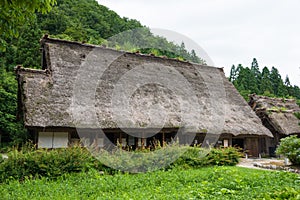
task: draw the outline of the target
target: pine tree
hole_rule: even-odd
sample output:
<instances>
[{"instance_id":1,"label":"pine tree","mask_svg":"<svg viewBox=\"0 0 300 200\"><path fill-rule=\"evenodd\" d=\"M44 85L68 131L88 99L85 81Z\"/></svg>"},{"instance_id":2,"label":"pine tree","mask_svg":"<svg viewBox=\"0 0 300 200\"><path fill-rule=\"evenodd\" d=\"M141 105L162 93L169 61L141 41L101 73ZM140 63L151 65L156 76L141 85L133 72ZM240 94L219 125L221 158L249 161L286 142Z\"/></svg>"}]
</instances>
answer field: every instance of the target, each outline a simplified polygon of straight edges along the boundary
<instances>
[{"instance_id":1,"label":"pine tree","mask_svg":"<svg viewBox=\"0 0 300 200\"><path fill-rule=\"evenodd\" d=\"M232 65L230 72L229 82L230 80L230 82L234 82L236 78L236 70L235 65Z\"/></svg>"},{"instance_id":2,"label":"pine tree","mask_svg":"<svg viewBox=\"0 0 300 200\"><path fill-rule=\"evenodd\" d=\"M299 87L295 85L293 88L293 91L294 95L292 96L294 96L298 99L300 99L300 88Z\"/></svg>"},{"instance_id":3,"label":"pine tree","mask_svg":"<svg viewBox=\"0 0 300 200\"><path fill-rule=\"evenodd\" d=\"M274 67L272 67L270 74L270 78L272 86L272 89L275 95L278 96L279 94L279 87L282 81L281 76L279 73L278 69Z\"/></svg>"},{"instance_id":4,"label":"pine tree","mask_svg":"<svg viewBox=\"0 0 300 200\"><path fill-rule=\"evenodd\" d=\"M288 94L288 90L286 86L284 84L282 80L281 78L281 80L278 87L278 92L277 96L282 97L286 97L290 94Z\"/></svg>"},{"instance_id":5,"label":"pine tree","mask_svg":"<svg viewBox=\"0 0 300 200\"><path fill-rule=\"evenodd\" d=\"M254 82L252 87L252 92L257 93L259 93L260 89L261 81L261 75L262 77L260 70L259 71L259 66L256 58L253 58L253 60L251 64L251 70L252 76L255 76L253 77L255 78L251 77Z\"/></svg>"},{"instance_id":6,"label":"pine tree","mask_svg":"<svg viewBox=\"0 0 300 200\"><path fill-rule=\"evenodd\" d=\"M242 81L243 77L244 76L240 76L241 72L243 75L243 70L244 70L243 66L240 64L239 63L235 70L234 75L235 73L235 78L233 82L233 83L236 88L241 88L242 86L244 90L245 87L243 85Z\"/></svg>"},{"instance_id":7,"label":"pine tree","mask_svg":"<svg viewBox=\"0 0 300 200\"><path fill-rule=\"evenodd\" d=\"M195 63L201 63L201 60L200 59L196 54L195 50L193 49L191 52L190 60Z\"/></svg>"},{"instance_id":8,"label":"pine tree","mask_svg":"<svg viewBox=\"0 0 300 200\"><path fill-rule=\"evenodd\" d=\"M295 96L294 89L290 82L288 75L287 74L284 82L284 86L285 85L288 95L289 96Z\"/></svg>"},{"instance_id":9,"label":"pine tree","mask_svg":"<svg viewBox=\"0 0 300 200\"><path fill-rule=\"evenodd\" d=\"M260 87L260 94L266 95L268 96L273 93L272 82L271 84L270 76L270 72L268 68L266 67L264 67L262 71L262 75Z\"/></svg>"},{"instance_id":10,"label":"pine tree","mask_svg":"<svg viewBox=\"0 0 300 200\"><path fill-rule=\"evenodd\" d=\"M288 75L286 75L285 82L284 81L285 86L290 87L291 86L290 81Z\"/></svg>"}]
</instances>

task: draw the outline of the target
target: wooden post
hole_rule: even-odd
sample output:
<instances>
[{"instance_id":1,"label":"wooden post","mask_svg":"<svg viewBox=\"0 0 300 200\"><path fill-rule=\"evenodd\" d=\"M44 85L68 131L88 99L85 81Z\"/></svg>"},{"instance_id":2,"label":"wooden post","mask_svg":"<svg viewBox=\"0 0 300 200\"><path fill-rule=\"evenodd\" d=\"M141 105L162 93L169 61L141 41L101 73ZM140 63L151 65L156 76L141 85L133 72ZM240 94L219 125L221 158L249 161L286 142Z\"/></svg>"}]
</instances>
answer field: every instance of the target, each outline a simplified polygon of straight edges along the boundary
<instances>
[{"instance_id":1,"label":"wooden post","mask_svg":"<svg viewBox=\"0 0 300 200\"><path fill-rule=\"evenodd\" d=\"M143 150L145 148L144 143L145 145L145 140L144 142L145 138L141 138L141 145Z\"/></svg>"},{"instance_id":2,"label":"wooden post","mask_svg":"<svg viewBox=\"0 0 300 200\"><path fill-rule=\"evenodd\" d=\"M166 132L162 131L162 143L161 145L163 148L166 140L165 139L165 133Z\"/></svg>"},{"instance_id":3,"label":"wooden post","mask_svg":"<svg viewBox=\"0 0 300 200\"><path fill-rule=\"evenodd\" d=\"M122 132L120 132L119 135L119 144L122 148Z\"/></svg>"},{"instance_id":4,"label":"wooden post","mask_svg":"<svg viewBox=\"0 0 300 200\"><path fill-rule=\"evenodd\" d=\"M135 149L138 149L138 138L135 137Z\"/></svg>"}]
</instances>

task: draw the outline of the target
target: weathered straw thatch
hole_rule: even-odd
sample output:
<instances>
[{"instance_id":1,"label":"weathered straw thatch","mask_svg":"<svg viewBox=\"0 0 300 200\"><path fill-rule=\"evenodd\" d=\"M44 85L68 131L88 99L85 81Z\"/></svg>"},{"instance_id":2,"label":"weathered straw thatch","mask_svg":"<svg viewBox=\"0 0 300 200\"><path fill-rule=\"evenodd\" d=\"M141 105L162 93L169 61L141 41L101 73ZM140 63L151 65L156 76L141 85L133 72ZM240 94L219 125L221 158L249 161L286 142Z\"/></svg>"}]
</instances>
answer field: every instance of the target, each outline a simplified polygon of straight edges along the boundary
<instances>
[{"instance_id":1,"label":"weathered straw thatch","mask_svg":"<svg viewBox=\"0 0 300 200\"><path fill-rule=\"evenodd\" d=\"M260 96L254 94L250 96L250 104L253 109L266 125L270 129L277 132L277 133L287 135L300 133L300 125L299 127L300 120L293 113L300 112L300 108L296 103L296 99L273 98L270 97Z\"/></svg>"},{"instance_id":2,"label":"weathered straw thatch","mask_svg":"<svg viewBox=\"0 0 300 200\"><path fill-rule=\"evenodd\" d=\"M269 130L264 127L259 119L225 76L222 68L209 67L171 59L118 51L102 47L48 38L44 38L42 42L43 52L43 70L32 70L21 68L17 70L20 89L20 99L24 116L24 122L27 127L73 127L92 128L99 127L104 129L119 128L152 128L161 127L161 119L167 119L163 122L164 128L192 127L199 132L212 132L221 128L222 133L229 133L235 135L245 134L264 135L271 136ZM125 96L113 96L122 81L129 87L137 87L132 93L128 103L131 109L123 110L121 99ZM189 83L183 87L189 86L193 92L188 95L179 88L184 84L177 80L173 81L171 77L178 77L178 73ZM118 115L123 121L120 126L113 117L114 113L111 107L120 108ZM155 108L154 111L159 120L151 119L151 108ZM185 110L188 105L194 103L200 107ZM147 84L136 86L137 80L145 80ZM150 83L154 76L158 79ZM130 76L129 72L134 72L134 76Z\"/></svg>"}]
</instances>

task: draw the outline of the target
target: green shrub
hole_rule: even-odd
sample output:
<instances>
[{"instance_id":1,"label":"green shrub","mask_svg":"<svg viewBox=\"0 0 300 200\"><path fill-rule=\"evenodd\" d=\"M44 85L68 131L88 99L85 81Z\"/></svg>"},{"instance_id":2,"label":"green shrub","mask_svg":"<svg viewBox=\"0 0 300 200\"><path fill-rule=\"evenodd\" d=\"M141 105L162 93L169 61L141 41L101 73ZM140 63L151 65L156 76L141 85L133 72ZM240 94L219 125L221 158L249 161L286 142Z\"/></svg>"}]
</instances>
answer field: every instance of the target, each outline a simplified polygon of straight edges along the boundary
<instances>
[{"instance_id":1,"label":"green shrub","mask_svg":"<svg viewBox=\"0 0 300 200\"><path fill-rule=\"evenodd\" d=\"M63 149L47 150L37 150L31 146L26 146L20 149L14 149L8 153L8 158L0 161L0 182L4 182L11 179L24 180L37 178L41 177L56 178L64 174L81 172L85 172L91 170L104 171L110 174L113 174L119 171L127 171L132 173L152 171L163 169L168 169L177 167L182 168L198 168L210 165L233 165L237 164L240 154L236 148L207 149L196 147L182 146L174 144L166 147L162 147L155 151L146 150L131 152L124 151L119 148L112 152L108 152L104 150L100 150L91 152L84 148L79 147L75 147Z\"/></svg>"},{"instance_id":2,"label":"green shrub","mask_svg":"<svg viewBox=\"0 0 300 200\"><path fill-rule=\"evenodd\" d=\"M154 151L147 149L140 150L134 151L130 151L130 152L122 150L121 148L117 148L110 152L103 150L99 150L93 151L93 155L98 158L100 162L114 169L134 173L154 171L164 168L169 165L173 162L178 159L178 157L186 151L187 146L181 146L175 143L174 144L159 148Z\"/></svg>"},{"instance_id":3,"label":"green shrub","mask_svg":"<svg viewBox=\"0 0 300 200\"><path fill-rule=\"evenodd\" d=\"M205 163L208 165L227 166L233 166L237 164L242 156L242 155L240 152L240 150L234 147L228 147L226 148L215 148L211 149L211 150L205 158Z\"/></svg>"},{"instance_id":4,"label":"green shrub","mask_svg":"<svg viewBox=\"0 0 300 200\"><path fill-rule=\"evenodd\" d=\"M170 168L177 167L188 169L189 168L198 168L204 166L205 166L204 159L203 159L207 154L209 150L207 149L195 147L185 147L187 148L183 154L174 162L171 164Z\"/></svg>"},{"instance_id":5,"label":"green shrub","mask_svg":"<svg viewBox=\"0 0 300 200\"><path fill-rule=\"evenodd\" d=\"M280 140L280 144L276 151L277 154L281 154L288 158L294 165L300 165L300 138L296 138L298 137L295 135L294 136L290 136L282 139Z\"/></svg>"},{"instance_id":6,"label":"green shrub","mask_svg":"<svg viewBox=\"0 0 300 200\"><path fill-rule=\"evenodd\" d=\"M108 168L102 165L99 161L92 157L90 153L85 149L79 147L75 147L71 148L50 150L23 150L19 151L16 149L8 153L8 158L3 161L0 165L0 183L10 179L17 179L22 181L27 178L47 177L51 178L55 178L64 174L69 173L87 171L92 168L99 170L108 170Z\"/></svg>"},{"instance_id":7,"label":"green shrub","mask_svg":"<svg viewBox=\"0 0 300 200\"><path fill-rule=\"evenodd\" d=\"M236 165L239 161L239 158L243 156L242 155L239 150L239 149L233 147L223 148L215 148L209 149L194 147L189 147L183 155L176 161L171 165L174 166L178 166L186 168L197 168L207 166L217 165L218 166L232 166Z\"/></svg>"}]
</instances>

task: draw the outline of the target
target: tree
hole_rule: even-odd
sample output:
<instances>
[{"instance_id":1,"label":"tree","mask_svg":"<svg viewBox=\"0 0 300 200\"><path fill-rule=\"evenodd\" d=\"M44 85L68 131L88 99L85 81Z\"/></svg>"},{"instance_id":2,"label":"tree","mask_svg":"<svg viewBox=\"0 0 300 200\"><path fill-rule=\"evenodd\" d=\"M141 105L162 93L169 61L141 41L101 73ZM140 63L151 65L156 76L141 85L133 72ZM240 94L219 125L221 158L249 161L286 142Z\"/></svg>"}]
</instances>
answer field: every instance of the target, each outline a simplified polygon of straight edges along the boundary
<instances>
[{"instance_id":1,"label":"tree","mask_svg":"<svg viewBox=\"0 0 300 200\"><path fill-rule=\"evenodd\" d=\"M300 88L298 86L294 85L293 88L293 95L294 93L293 97L294 96L298 99L300 99ZM300 106L300 105L299 104L299 106Z\"/></svg>"},{"instance_id":2,"label":"tree","mask_svg":"<svg viewBox=\"0 0 300 200\"><path fill-rule=\"evenodd\" d=\"M292 86L287 75L284 82L277 68L272 67L271 72L267 67L263 67L262 72L260 72L257 60L254 58L251 64L250 70L248 67L244 68L240 63L236 68L234 64L231 68L229 79L234 85L242 96L248 101L248 94L255 93L261 95L273 97L295 97L298 99L300 99L300 90L298 86ZM300 106L300 100L299 101L298 101Z\"/></svg>"},{"instance_id":3,"label":"tree","mask_svg":"<svg viewBox=\"0 0 300 200\"><path fill-rule=\"evenodd\" d=\"M294 93L294 89L290 82L288 75L287 74L284 82L284 85L287 91L288 95L288 96L292 96L296 97L296 94Z\"/></svg>"},{"instance_id":4,"label":"tree","mask_svg":"<svg viewBox=\"0 0 300 200\"><path fill-rule=\"evenodd\" d=\"M14 143L15 144L23 142L27 137L26 131L23 127L23 126L22 122L18 121L16 117L17 109L17 83L15 80L15 76L13 72L6 72L3 68L1 69L0 67L0 133L2 133L5 139L2 141L6 142L13 141Z\"/></svg>"},{"instance_id":5,"label":"tree","mask_svg":"<svg viewBox=\"0 0 300 200\"><path fill-rule=\"evenodd\" d=\"M234 82L236 79L237 73L236 75L236 70L235 65L232 65L230 72L229 80L230 82Z\"/></svg>"},{"instance_id":6,"label":"tree","mask_svg":"<svg viewBox=\"0 0 300 200\"><path fill-rule=\"evenodd\" d=\"M248 95L251 93L256 93L257 91L256 85L255 82L255 77L253 73L252 74L250 68L246 67L245 69L241 64L239 64L236 70L237 77L233 82L233 83L243 97L247 100L248 100Z\"/></svg>"},{"instance_id":7,"label":"tree","mask_svg":"<svg viewBox=\"0 0 300 200\"><path fill-rule=\"evenodd\" d=\"M285 80L284 84L289 87L291 86L290 81L288 76L287 74Z\"/></svg>"},{"instance_id":8,"label":"tree","mask_svg":"<svg viewBox=\"0 0 300 200\"><path fill-rule=\"evenodd\" d=\"M275 95L278 95L279 91L278 88L279 90L279 86L280 86L282 81L281 76L279 73L278 69L274 67L272 67L270 74L270 78L272 86L272 89Z\"/></svg>"},{"instance_id":9,"label":"tree","mask_svg":"<svg viewBox=\"0 0 300 200\"><path fill-rule=\"evenodd\" d=\"M190 60L195 63L201 63L201 59L197 56L195 51L194 48L191 52L191 56Z\"/></svg>"},{"instance_id":10,"label":"tree","mask_svg":"<svg viewBox=\"0 0 300 200\"><path fill-rule=\"evenodd\" d=\"M282 97L286 97L290 94L288 94L288 90L286 86L284 84L282 80L281 80L278 87L278 92L277 96Z\"/></svg>"},{"instance_id":11,"label":"tree","mask_svg":"<svg viewBox=\"0 0 300 200\"><path fill-rule=\"evenodd\" d=\"M239 70L238 76L235 81L238 88L242 86L243 86L243 89L241 88L239 89L246 90L250 92L248 93L258 93L258 88L256 83L256 79L254 73L252 73L250 68L246 67L246 68L239 66Z\"/></svg>"},{"instance_id":12,"label":"tree","mask_svg":"<svg viewBox=\"0 0 300 200\"><path fill-rule=\"evenodd\" d=\"M280 144L276 151L277 154L281 154L285 156L295 165L300 165L300 138L299 138L295 135L281 139L280 142Z\"/></svg>"},{"instance_id":13,"label":"tree","mask_svg":"<svg viewBox=\"0 0 300 200\"><path fill-rule=\"evenodd\" d=\"M183 41L179 47L179 53L177 54L179 54L181 58L185 59L190 57L190 55L188 51L187 51L184 43Z\"/></svg>"},{"instance_id":14,"label":"tree","mask_svg":"<svg viewBox=\"0 0 300 200\"><path fill-rule=\"evenodd\" d=\"M264 95L273 93L272 84L270 78L270 72L268 68L266 67L264 67L262 71L262 74L260 88L260 94L263 94Z\"/></svg>"},{"instance_id":15,"label":"tree","mask_svg":"<svg viewBox=\"0 0 300 200\"><path fill-rule=\"evenodd\" d=\"M259 91L260 87L259 89L261 82L261 72L260 72L258 63L256 58L253 58L253 60L251 64L251 72L255 78L254 81L255 81L254 85L255 85L253 89L257 92L254 93L259 93Z\"/></svg>"},{"instance_id":16,"label":"tree","mask_svg":"<svg viewBox=\"0 0 300 200\"><path fill-rule=\"evenodd\" d=\"M41 63L41 56L39 39L42 37L42 33L38 26L35 16L32 21L27 24L21 31L20 29L20 36L17 41L16 48L16 53L14 62L17 64L23 65L24 67L28 67L35 68L40 67Z\"/></svg>"},{"instance_id":17,"label":"tree","mask_svg":"<svg viewBox=\"0 0 300 200\"><path fill-rule=\"evenodd\" d=\"M19 33L19 28L23 26L26 22L30 21L35 14L35 12L47 13L56 2L56 0L2 0L0 3L0 50L4 51L7 45L6 40L11 37L16 37Z\"/></svg>"}]
</instances>

